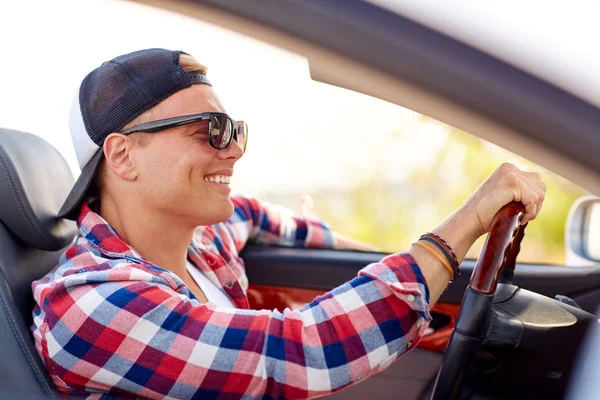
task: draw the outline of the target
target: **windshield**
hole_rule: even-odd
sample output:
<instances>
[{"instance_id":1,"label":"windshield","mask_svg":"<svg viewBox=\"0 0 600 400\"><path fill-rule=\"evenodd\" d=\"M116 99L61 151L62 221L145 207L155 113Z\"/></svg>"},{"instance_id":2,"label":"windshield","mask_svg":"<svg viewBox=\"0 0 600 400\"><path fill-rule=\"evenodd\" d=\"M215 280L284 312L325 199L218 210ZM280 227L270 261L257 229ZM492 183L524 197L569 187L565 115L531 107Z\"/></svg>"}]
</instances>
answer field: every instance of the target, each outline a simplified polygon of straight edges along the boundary
<instances>
[{"instance_id":1,"label":"windshield","mask_svg":"<svg viewBox=\"0 0 600 400\"><path fill-rule=\"evenodd\" d=\"M136 4L103 0L85 1L63 0L37 4L35 14L24 1L0 4L0 34L7 39L24 30L40 33L4 42L5 54L10 55L10 61L3 64L0 85L2 89L0 127L27 131L43 137L62 153L76 176L80 171L69 136L68 113L74 93L85 74L101 63L119 54L150 47L181 49L193 55L208 67L208 76L232 118L248 121L250 129L248 152L239 163L232 181L234 192L257 196L301 212L301 196L310 193L317 213L337 230L352 237L372 243L389 252L407 249L419 234L429 230L460 205L496 167L507 160L524 169L542 172L548 191L543 213L528 229L519 261L559 265L565 262L564 227L569 207L584 190L526 160L466 133L401 107L367 96L311 80L305 58L233 32L189 18ZM475 259L482 245L480 240L467 256Z\"/></svg>"}]
</instances>

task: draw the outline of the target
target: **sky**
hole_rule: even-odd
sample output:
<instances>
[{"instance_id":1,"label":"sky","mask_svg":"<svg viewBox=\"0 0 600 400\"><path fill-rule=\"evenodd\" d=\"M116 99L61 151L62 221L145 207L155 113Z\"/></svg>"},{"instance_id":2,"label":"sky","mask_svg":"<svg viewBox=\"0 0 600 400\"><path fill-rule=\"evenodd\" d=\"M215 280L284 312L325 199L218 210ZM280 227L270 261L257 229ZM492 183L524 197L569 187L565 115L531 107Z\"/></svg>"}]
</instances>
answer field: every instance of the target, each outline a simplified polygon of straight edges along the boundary
<instances>
[{"instance_id":1,"label":"sky","mask_svg":"<svg viewBox=\"0 0 600 400\"><path fill-rule=\"evenodd\" d=\"M144 48L159 47L185 50L208 67L208 76L230 115L249 123L249 139L247 153L237 165L232 182L234 192L254 195L262 192L313 191L326 187L344 189L353 185L383 160L393 166L380 177L391 182L401 181L412 166L429 162L442 147L447 129L441 124L426 122L414 112L374 98L311 80L306 59L298 55L200 21L161 10L120 0L0 1L0 35L4 54L0 74L0 127L26 131L40 136L57 148L65 158L77 177L79 169L69 135L68 114L73 95L84 76L103 62L121 54ZM385 146L385 136L399 131L412 133L394 147ZM359 114L370 118L356 118Z\"/></svg>"}]
</instances>

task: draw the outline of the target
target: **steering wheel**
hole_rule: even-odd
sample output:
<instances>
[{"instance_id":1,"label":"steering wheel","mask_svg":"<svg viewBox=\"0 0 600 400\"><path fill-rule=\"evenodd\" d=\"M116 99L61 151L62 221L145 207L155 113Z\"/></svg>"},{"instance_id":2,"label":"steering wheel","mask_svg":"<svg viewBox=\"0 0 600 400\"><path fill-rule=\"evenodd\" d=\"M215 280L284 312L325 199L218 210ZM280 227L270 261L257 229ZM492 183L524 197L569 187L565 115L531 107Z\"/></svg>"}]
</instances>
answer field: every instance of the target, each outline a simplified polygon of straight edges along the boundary
<instances>
[{"instance_id":1,"label":"steering wheel","mask_svg":"<svg viewBox=\"0 0 600 400\"><path fill-rule=\"evenodd\" d=\"M503 207L496 215L492 223L492 227L486 241L480 257L477 262L464 296L454 330L444 356L435 384L431 400L438 400L457 399L460 392L461 383L469 363L477 350L481 348L487 329L492 303L498 282L511 283L515 266L516 258L518 254L526 225L520 225L524 212L524 206L520 203L512 202Z\"/></svg>"}]
</instances>

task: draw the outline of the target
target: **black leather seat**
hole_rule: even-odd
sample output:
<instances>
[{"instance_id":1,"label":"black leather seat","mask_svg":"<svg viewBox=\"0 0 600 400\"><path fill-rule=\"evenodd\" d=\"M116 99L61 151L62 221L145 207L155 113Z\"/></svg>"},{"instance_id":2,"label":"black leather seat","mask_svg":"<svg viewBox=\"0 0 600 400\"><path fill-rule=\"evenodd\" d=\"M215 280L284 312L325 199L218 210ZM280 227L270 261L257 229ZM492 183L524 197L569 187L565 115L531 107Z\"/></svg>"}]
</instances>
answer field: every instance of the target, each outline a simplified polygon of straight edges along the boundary
<instances>
[{"instance_id":1,"label":"black leather seat","mask_svg":"<svg viewBox=\"0 0 600 400\"><path fill-rule=\"evenodd\" d=\"M55 217L73 183L73 176L63 157L49 144L40 138L30 134L0 128L0 346L0 399L22 399L61 398L55 390L35 349L30 331L34 303L30 283L44 275L55 266L61 253L72 241L76 233L76 227L74 221L60 220Z\"/></svg>"}]
</instances>

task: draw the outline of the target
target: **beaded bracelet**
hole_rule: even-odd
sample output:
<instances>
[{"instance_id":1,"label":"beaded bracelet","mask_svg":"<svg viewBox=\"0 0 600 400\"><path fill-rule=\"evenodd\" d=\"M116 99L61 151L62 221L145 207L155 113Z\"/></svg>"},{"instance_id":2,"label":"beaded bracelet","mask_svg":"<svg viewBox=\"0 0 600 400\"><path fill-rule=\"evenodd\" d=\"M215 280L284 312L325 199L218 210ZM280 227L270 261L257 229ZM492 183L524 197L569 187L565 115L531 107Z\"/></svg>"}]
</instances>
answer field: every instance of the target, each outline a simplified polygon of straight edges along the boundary
<instances>
[{"instance_id":1,"label":"beaded bracelet","mask_svg":"<svg viewBox=\"0 0 600 400\"><path fill-rule=\"evenodd\" d=\"M459 263L457 257L455 253L451 247L443 238L436 234L432 232L429 232L425 234L420 237L430 237L436 239L443 244L452 256L454 262L456 266L459 266Z\"/></svg>"},{"instance_id":2,"label":"beaded bracelet","mask_svg":"<svg viewBox=\"0 0 600 400\"><path fill-rule=\"evenodd\" d=\"M460 265L458 261L457 257L455 253L449 244L441 237L434 233L430 232L421 236L418 240L424 240L430 243L434 243L442 252L449 261L452 268L454 272L454 276L456 277L460 276Z\"/></svg>"}]
</instances>

